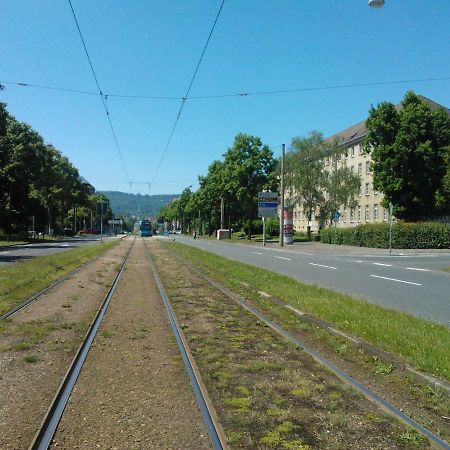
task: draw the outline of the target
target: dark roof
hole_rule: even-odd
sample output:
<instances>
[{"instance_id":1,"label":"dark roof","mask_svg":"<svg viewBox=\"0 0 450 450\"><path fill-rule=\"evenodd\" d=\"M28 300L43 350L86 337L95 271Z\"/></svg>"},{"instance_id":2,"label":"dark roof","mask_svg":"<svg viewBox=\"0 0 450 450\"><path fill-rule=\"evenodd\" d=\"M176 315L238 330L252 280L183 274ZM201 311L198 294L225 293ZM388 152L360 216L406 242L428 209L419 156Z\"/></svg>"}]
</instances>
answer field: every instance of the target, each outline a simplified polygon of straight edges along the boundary
<instances>
[{"instance_id":1,"label":"dark roof","mask_svg":"<svg viewBox=\"0 0 450 450\"><path fill-rule=\"evenodd\" d=\"M365 137L367 131L366 124L366 119L327 138L326 141L331 142L338 138L340 145L350 146L356 144ZM429 107L432 112L440 108L444 109L450 117L450 109L435 102L421 95L417 96ZM400 110L402 106L400 102L399 104L395 105L396 109Z\"/></svg>"}]
</instances>

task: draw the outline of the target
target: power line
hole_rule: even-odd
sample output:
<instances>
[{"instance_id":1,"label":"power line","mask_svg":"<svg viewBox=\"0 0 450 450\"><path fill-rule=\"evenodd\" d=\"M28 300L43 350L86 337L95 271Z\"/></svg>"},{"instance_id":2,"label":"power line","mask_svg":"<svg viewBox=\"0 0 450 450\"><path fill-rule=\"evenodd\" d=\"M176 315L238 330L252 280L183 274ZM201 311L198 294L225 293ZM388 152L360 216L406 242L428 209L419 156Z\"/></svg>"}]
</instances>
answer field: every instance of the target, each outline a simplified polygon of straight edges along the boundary
<instances>
[{"instance_id":1,"label":"power line","mask_svg":"<svg viewBox=\"0 0 450 450\"><path fill-rule=\"evenodd\" d=\"M79 94L92 95L110 98L137 99L174 100L196 100L211 99L233 97L244 97L281 94L313 91L345 89L350 88L379 86L401 84L428 82L449 81L450 77L437 77L433 78L428 78L364 82L330 85L271 90L230 93L205 95L188 97L170 96L162 96L139 94L133 95L109 93L105 94L97 92L58 87L29 83L13 81L8 81L0 80L4 85L13 85L23 87L29 87Z\"/></svg>"},{"instance_id":2,"label":"power line","mask_svg":"<svg viewBox=\"0 0 450 450\"><path fill-rule=\"evenodd\" d=\"M189 84L185 96L181 99L180 107L173 125L168 139L165 147L159 162L157 166L151 181L149 185L149 191L154 181L161 166L168 149L173 137L176 128L180 118L191 89L192 87L201 64L212 35L224 5L225 0L223 0L217 13L209 34L195 69L192 77Z\"/></svg>"},{"instance_id":3,"label":"power line","mask_svg":"<svg viewBox=\"0 0 450 450\"><path fill-rule=\"evenodd\" d=\"M110 116L107 103L107 95L104 95L98 81L91 59L81 31L71 0L68 0L77 29L82 42L85 53L87 58L100 96L107 118L113 138L115 143L116 149L119 155L123 169L128 180L129 177L123 158L118 142L117 138ZM131 189L131 182L130 184L130 191Z\"/></svg>"}]
</instances>

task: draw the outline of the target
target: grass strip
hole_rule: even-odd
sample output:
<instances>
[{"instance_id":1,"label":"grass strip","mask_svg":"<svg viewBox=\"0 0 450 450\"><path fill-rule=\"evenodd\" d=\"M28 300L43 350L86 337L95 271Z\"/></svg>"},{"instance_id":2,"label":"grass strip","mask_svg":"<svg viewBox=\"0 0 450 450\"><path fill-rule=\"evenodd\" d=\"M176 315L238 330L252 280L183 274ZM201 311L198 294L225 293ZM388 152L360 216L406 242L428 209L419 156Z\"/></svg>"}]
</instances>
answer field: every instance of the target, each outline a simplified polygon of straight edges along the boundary
<instances>
[{"instance_id":1,"label":"grass strip","mask_svg":"<svg viewBox=\"0 0 450 450\"><path fill-rule=\"evenodd\" d=\"M121 241L116 240L108 243L99 243L91 244L51 255L38 257L22 262L0 267L0 314L5 313L25 299L42 290L51 284L90 260L116 245Z\"/></svg>"},{"instance_id":2,"label":"grass strip","mask_svg":"<svg viewBox=\"0 0 450 450\"><path fill-rule=\"evenodd\" d=\"M275 296L296 308L313 314L335 325L342 330L360 337L382 349L402 358L414 367L446 380L450 380L450 329L443 325L420 319L398 311L387 309L328 289L302 283L291 278L246 264L235 261L179 243L166 243L184 257L230 288L235 288L238 281L247 283ZM273 303L272 309L283 308Z\"/></svg>"}]
</instances>

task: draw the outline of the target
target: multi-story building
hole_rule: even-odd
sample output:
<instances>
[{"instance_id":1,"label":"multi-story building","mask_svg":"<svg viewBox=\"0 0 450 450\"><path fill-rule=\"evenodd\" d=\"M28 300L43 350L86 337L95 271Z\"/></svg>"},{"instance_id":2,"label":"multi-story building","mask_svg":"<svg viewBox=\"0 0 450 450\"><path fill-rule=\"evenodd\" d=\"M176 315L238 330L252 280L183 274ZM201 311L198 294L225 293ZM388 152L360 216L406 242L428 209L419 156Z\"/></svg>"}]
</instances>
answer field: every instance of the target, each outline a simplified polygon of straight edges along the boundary
<instances>
[{"instance_id":1,"label":"multi-story building","mask_svg":"<svg viewBox=\"0 0 450 450\"><path fill-rule=\"evenodd\" d=\"M384 197L383 193L375 190L373 184L373 174L371 168L371 156L363 151L362 144L367 132L366 123L366 119L326 139L331 142L337 139L341 147L346 148L346 151L338 162L338 165L344 165L350 168L352 172L359 175L361 179L360 191L357 197L358 204L355 209L341 208L340 211L341 217L337 223L337 227L347 227L356 226L361 224L387 222L389 213L388 209L381 206L381 203ZM294 212L293 223L295 231L306 231L308 224L307 220L301 206L294 206ZM420 96L422 100L428 105L431 110L443 107L425 97ZM318 223L313 219L311 226L311 230L318 231ZM325 166L328 170L332 169L330 162ZM444 107L444 108L450 116L450 110ZM401 104L395 107L400 108Z\"/></svg>"}]
</instances>

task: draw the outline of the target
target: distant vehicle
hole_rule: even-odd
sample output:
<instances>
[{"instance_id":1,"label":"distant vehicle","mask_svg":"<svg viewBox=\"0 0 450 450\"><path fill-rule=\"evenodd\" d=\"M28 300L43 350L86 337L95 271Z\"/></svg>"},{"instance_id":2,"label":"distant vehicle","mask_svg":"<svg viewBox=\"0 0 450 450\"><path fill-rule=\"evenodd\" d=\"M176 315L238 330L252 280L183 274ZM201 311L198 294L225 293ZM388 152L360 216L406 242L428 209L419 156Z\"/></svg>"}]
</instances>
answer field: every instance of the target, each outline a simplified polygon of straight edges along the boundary
<instances>
[{"instance_id":1,"label":"distant vehicle","mask_svg":"<svg viewBox=\"0 0 450 450\"><path fill-rule=\"evenodd\" d=\"M74 236L74 230L71 228L64 228L63 231L63 236Z\"/></svg>"},{"instance_id":2,"label":"distant vehicle","mask_svg":"<svg viewBox=\"0 0 450 450\"><path fill-rule=\"evenodd\" d=\"M181 234L182 232L182 230L180 229L175 229L173 233L176 234Z\"/></svg>"},{"instance_id":3,"label":"distant vehicle","mask_svg":"<svg viewBox=\"0 0 450 450\"><path fill-rule=\"evenodd\" d=\"M88 229L86 230L81 230L77 233L80 235L84 235L93 234L93 230Z\"/></svg>"},{"instance_id":4,"label":"distant vehicle","mask_svg":"<svg viewBox=\"0 0 450 450\"><path fill-rule=\"evenodd\" d=\"M146 220L141 220L139 223L140 236L152 236L152 225L150 220L148 219L144 219Z\"/></svg>"}]
</instances>

